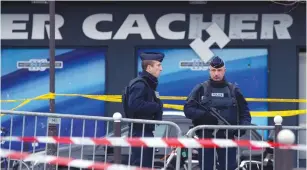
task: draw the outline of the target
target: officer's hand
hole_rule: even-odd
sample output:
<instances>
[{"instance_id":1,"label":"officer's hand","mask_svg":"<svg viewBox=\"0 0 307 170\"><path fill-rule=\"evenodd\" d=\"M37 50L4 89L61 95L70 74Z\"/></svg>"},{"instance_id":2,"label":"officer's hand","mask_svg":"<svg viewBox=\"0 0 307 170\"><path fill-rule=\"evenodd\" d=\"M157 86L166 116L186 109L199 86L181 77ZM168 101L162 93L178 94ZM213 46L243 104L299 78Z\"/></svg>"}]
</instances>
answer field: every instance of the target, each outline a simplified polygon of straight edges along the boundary
<instances>
[{"instance_id":1,"label":"officer's hand","mask_svg":"<svg viewBox=\"0 0 307 170\"><path fill-rule=\"evenodd\" d=\"M163 116L163 111L162 110L158 112L157 112L155 116L154 115L154 120L162 120Z\"/></svg>"},{"instance_id":2,"label":"officer's hand","mask_svg":"<svg viewBox=\"0 0 307 170\"><path fill-rule=\"evenodd\" d=\"M203 121L208 122L210 122L215 125L223 125L225 124L221 121L220 121L214 116L206 111L203 112L203 117L200 119L203 119Z\"/></svg>"},{"instance_id":3,"label":"officer's hand","mask_svg":"<svg viewBox=\"0 0 307 170\"><path fill-rule=\"evenodd\" d=\"M222 120L218 119L217 118L217 123L218 121L217 125L225 125L225 124Z\"/></svg>"},{"instance_id":4,"label":"officer's hand","mask_svg":"<svg viewBox=\"0 0 307 170\"><path fill-rule=\"evenodd\" d=\"M217 119L217 125L225 125L225 123L219 119Z\"/></svg>"},{"instance_id":5,"label":"officer's hand","mask_svg":"<svg viewBox=\"0 0 307 170\"><path fill-rule=\"evenodd\" d=\"M163 104L161 100L159 99L157 99L158 105L159 103L159 108L160 108L158 112L155 114L154 119L155 120L162 120L163 110Z\"/></svg>"},{"instance_id":6,"label":"officer's hand","mask_svg":"<svg viewBox=\"0 0 307 170\"><path fill-rule=\"evenodd\" d=\"M163 104L161 100L159 99L157 99L157 101L159 105L161 110L163 110Z\"/></svg>"}]
</instances>

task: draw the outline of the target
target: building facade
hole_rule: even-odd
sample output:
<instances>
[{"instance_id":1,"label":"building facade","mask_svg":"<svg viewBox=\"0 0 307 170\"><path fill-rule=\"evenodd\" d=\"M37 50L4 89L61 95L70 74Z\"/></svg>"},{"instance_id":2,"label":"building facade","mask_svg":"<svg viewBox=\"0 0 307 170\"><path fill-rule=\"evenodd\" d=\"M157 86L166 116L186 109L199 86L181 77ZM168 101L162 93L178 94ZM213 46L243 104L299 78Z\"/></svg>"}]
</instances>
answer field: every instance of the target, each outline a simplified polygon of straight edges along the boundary
<instances>
[{"instance_id":1,"label":"building facade","mask_svg":"<svg viewBox=\"0 0 307 170\"><path fill-rule=\"evenodd\" d=\"M199 38L205 41L211 36L206 30L213 22L226 34L231 41L221 48L218 43L211 46L213 53L223 58L226 62L228 79L238 84L246 98L297 98L301 97L299 90L299 71L300 53L306 52L306 10L305 3L287 7L271 2L208 2L204 4L196 4L185 2L161 2L123 3L115 2L111 3L91 2L56 2L56 20L55 27L56 49L56 60L59 64L56 70L56 93L103 94L121 94L124 87L140 70L139 53L145 51L161 51L166 55L159 87L160 95L169 96L186 96L194 86L208 78L208 72L198 64L205 63L198 54L196 49L192 49L190 45L195 39ZM49 72L33 67L32 70L22 69L22 64L29 63L42 59L49 59L49 23L48 4L32 4L28 2L4 2L2 6L2 22L1 26L2 34L2 99L10 99L27 98L49 93ZM56 101L56 112L61 113L86 114L100 116L110 116L116 111L122 112L122 107L120 103L98 101L83 98L59 97ZM256 103L250 102L251 111L284 110L295 110L301 107L296 103ZM36 101L19 109L31 111L48 111L49 103L45 101ZM292 116L284 118L284 125L298 125L306 117ZM254 117L253 122L259 125L268 125L273 123L272 118L262 118ZM185 101L164 101L170 104L183 104ZM10 109L18 106L13 104L3 105L4 109Z\"/></svg>"}]
</instances>

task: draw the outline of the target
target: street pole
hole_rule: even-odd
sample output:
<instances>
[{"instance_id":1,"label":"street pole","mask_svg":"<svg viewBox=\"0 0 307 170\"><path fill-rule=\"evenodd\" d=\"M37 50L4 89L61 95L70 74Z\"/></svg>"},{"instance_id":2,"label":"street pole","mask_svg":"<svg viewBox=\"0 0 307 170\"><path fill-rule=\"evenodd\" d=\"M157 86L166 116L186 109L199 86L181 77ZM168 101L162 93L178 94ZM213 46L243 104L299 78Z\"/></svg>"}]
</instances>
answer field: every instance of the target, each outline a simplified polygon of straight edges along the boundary
<instances>
[{"instance_id":1,"label":"street pole","mask_svg":"<svg viewBox=\"0 0 307 170\"><path fill-rule=\"evenodd\" d=\"M55 1L49 1L49 5L50 23L50 32L49 45L50 63L50 70L49 68L50 74L50 93L55 93ZM53 113L55 112L55 101L54 99L50 99L50 112Z\"/></svg>"},{"instance_id":2,"label":"street pole","mask_svg":"<svg viewBox=\"0 0 307 170\"><path fill-rule=\"evenodd\" d=\"M50 21L49 26L50 24L49 35L50 35L49 42L50 65L49 70L50 78L49 83L49 89L50 93L55 93L55 2L56 1L53 0L49 1L49 9ZM48 118L48 136L58 136L57 128L57 124L53 121L51 120L55 120L52 118ZM57 145L55 144L48 144L47 147L47 154L50 155L57 155ZM55 113L55 99L50 99L49 102L49 112L51 113ZM56 167L51 165L48 165L47 169L56 169Z\"/></svg>"}]
</instances>

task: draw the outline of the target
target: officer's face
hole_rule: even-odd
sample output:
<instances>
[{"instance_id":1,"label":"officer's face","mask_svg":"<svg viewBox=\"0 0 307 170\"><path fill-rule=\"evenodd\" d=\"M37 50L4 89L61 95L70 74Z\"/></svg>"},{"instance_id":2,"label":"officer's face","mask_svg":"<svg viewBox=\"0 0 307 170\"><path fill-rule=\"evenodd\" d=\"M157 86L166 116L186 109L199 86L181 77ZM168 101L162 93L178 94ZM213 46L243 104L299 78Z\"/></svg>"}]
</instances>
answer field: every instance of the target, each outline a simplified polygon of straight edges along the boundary
<instances>
[{"instance_id":1,"label":"officer's face","mask_svg":"<svg viewBox=\"0 0 307 170\"><path fill-rule=\"evenodd\" d=\"M221 81L223 78L225 74L225 67L217 68L215 68L210 66L209 68L210 72L210 76L212 80L213 79L215 81Z\"/></svg>"},{"instance_id":2,"label":"officer's face","mask_svg":"<svg viewBox=\"0 0 307 170\"><path fill-rule=\"evenodd\" d=\"M162 70L162 67L161 62L157 61L153 61L153 64L148 66L148 72L154 76L157 77L159 77Z\"/></svg>"}]
</instances>

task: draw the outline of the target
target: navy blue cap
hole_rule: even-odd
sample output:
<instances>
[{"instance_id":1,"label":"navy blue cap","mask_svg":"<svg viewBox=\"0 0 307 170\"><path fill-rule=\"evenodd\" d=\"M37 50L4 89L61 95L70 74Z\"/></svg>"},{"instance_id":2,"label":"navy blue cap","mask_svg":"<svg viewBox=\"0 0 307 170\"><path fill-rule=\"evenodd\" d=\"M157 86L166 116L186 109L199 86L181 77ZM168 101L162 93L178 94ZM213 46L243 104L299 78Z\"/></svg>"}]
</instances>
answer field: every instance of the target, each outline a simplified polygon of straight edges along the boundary
<instances>
[{"instance_id":1,"label":"navy blue cap","mask_svg":"<svg viewBox=\"0 0 307 170\"><path fill-rule=\"evenodd\" d=\"M141 60L155 60L161 62L162 62L164 58L164 54L163 53L155 52L143 52L145 53L141 53L140 58L141 56Z\"/></svg>"},{"instance_id":2,"label":"navy blue cap","mask_svg":"<svg viewBox=\"0 0 307 170\"><path fill-rule=\"evenodd\" d=\"M220 57L217 56L215 57L211 60L210 65L211 66L215 68L220 68L224 66L225 65L224 62Z\"/></svg>"}]
</instances>

